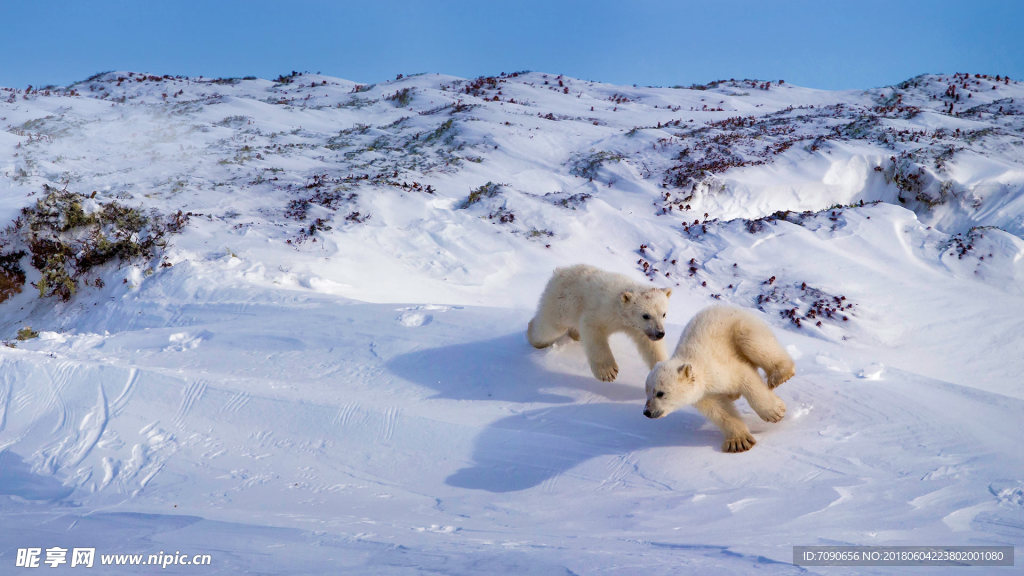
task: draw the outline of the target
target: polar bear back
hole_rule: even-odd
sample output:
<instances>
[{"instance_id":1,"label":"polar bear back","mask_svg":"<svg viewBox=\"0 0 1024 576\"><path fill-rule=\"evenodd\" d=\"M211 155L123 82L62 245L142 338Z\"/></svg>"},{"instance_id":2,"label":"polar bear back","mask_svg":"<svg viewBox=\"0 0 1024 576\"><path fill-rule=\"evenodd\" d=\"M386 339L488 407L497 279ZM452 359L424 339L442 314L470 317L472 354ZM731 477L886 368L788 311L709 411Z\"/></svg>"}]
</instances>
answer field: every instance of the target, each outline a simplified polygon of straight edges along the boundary
<instances>
[{"instance_id":1,"label":"polar bear back","mask_svg":"<svg viewBox=\"0 0 1024 576\"><path fill-rule=\"evenodd\" d=\"M623 292L630 291L638 292L649 288L622 274L609 272L584 264L557 268L541 300L556 299L567 316L579 318L584 312L600 309L610 309L610 303L615 302Z\"/></svg>"},{"instance_id":2,"label":"polar bear back","mask_svg":"<svg viewBox=\"0 0 1024 576\"><path fill-rule=\"evenodd\" d=\"M690 361L711 361L720 366L722 361L740 361L747 364L761 365L752 356L762 356L755 351L766 346L776 350L779 344L768 326L754 314L744 309L728 306L713 306L700 311L686 326L674 352L673 357Z\"/></svg>"}]
</instances>

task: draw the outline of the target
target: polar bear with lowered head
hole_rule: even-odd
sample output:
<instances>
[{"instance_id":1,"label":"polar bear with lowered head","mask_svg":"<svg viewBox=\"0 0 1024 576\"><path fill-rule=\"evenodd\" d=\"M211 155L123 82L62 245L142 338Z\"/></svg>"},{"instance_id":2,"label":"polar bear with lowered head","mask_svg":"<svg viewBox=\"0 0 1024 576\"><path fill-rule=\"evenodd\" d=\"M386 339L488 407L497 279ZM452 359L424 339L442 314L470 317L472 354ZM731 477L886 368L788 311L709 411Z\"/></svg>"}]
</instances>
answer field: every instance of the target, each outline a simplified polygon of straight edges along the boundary
<instances>
[{"instance_id":1,"label":"polar bear with lowered head","mask_svg":"<svg viewBox=\"0 0 1024 576\"><path fill-rule=\"evenodd\" d=\"M656 365L648 376L646 383L647 400L643 414L650 418L660 418L686 405L693 405L722 431L726 438L721 449L726 452L748 451L756 441L736 410L733 402L742 395L759 417L768 422L779 422L785 414L786 406L773 390L795 374L794 362L775 337L767 324L750 312L735 307L715 306L699 312L686 326L672 357ZM764 372L765 380L758 371L759 367Z\"/></svg>"},{"instance_id":2,"label":"polar bear with lowered head","mask_svg":"<svg viewBox=\"0 0 1024 576\"><path fill-rule=\"evenodd\" d=\"M609 272L587 265L576 265L556 269L541 296L537 311L527 328L527 339L536 348L546 348L568 333L572 339L581 341L594 376L602 381L612 381L618 376L618 367L609 345L609 335L622 331L632 338L649 368L668 357L662 341L665 334L663 322L667 312L670 289L653 288L636 282L624 275Z\"/></svg>"}]
</instances>

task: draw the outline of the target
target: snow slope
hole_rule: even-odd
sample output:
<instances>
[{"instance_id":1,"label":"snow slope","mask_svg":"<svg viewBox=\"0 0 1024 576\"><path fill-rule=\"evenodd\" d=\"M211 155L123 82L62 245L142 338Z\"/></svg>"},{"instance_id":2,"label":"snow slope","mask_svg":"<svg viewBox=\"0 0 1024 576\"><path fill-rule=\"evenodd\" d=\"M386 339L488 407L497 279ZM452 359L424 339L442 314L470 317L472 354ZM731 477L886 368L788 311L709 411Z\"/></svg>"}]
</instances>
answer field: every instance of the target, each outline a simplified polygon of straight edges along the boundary
<instances>
[{"instance_id":1,"label":"snow slope","mask_svg":"<svg viewBox=\"0 0 1024 576\"><path fill-rule=\"evenodd\" d=\"M37 296L41 274L22 258L29 285L2 304L0 362L0 566L13 571L19 548L92 547L100 554L210 554L211 566L171 566L161 572L229 574L463 574L896 573L894 568L802 568L791 564L794 545L1017 545L1024 542L1024 457L1016 440L1022 433L1024 346L1024 86L1009 79L966 75L918 77L895 87L835 94L776 82L724 81L689 89L612 86L534 72L469 80L424 74L373 86L305 73L269 80L156 77L125 72L104 74L62 89L0 92L0 217L10 223L44 195L44 184L83 195L87 212L110 200L165 215L183 210L189 221L157 257L88 271L70 301ZM552 268L583 261L674 288L668 340L703 306L722 301L760 310L797 361L797 376L778 390L790 409L782 424L765 424L739 402L759 444L747 454L723 454L720 433L690 409L653 422L641 416L646 369L625 338L612 339L621 370L616 383L596 382L577 343L534 351L522 333ZM3 236L3 253L28 246L11 227ZM13 340L25 325L40 332L38 339ZM96 566L96 573L130 573L140 569Z\"/></svg>"}]
</instances>

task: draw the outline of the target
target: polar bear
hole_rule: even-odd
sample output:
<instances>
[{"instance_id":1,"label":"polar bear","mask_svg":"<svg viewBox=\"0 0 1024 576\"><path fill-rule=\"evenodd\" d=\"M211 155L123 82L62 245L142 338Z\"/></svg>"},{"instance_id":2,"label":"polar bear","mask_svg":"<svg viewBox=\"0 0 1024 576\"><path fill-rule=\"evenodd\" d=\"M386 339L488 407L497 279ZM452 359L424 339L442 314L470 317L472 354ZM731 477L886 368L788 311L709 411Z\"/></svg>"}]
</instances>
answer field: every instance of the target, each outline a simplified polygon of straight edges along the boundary
<instances>
[{"instance_id":1,"label":"polar bear","mask_svg":"<svg viewBox=\"0 0 1024 576\"><path fill-rule=\"evenodd\" d=\"M614 381L618 374L618 367L607 340L612 333L623 332L632 337L649 368L668 357L661 339L665 336L663 321L666 316L671 289L654 288L635 282L625 275L608 272L588 265L577 265L556 269L541 296L537 311L527 328L527 339L536 348L546 348L567 333L572 339L581 341L594 376L602 381Z\"/></svg>"},{"instance_id":2,"label":"polar bear","mask_svg":"<svg viewBox=\"0 0 1024 576\"><path fill-rule=\"evenodd\" d=\"M786 405L772 390L795 375L794 362L775 337L767 324L750 312L735 307L715 306L700 311L686 326L672 357L656 365L646 379L647 400L643 414L650 418L660 418L686 405L693 405L722 431L726 438L721 449L726 452L748 451L756 441L732 404L742 394L759 417L768 422L779 422L785 414ZM763 370L767 381L763 380L758 368Z\"/></svg>"}]
</instances>

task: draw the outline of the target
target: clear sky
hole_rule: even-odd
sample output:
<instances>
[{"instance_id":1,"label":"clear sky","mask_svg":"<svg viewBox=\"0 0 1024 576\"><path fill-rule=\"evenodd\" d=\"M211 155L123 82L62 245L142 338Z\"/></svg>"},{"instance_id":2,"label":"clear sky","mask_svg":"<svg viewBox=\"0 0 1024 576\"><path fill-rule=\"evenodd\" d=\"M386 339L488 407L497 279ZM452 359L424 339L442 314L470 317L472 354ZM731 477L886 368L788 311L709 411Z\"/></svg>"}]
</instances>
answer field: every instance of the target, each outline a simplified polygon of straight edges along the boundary
<instances>
[{"instance_id":1,"label":"clear sky","mask_svg":"<svg viewBox=\"0 0 1024 576\"><path fill-rule=\"evenodd\" d=\"M1024 77L1024 0L616 0L357 0L0 0L0 87L66 85L99 72L114 70L190 76L223 77L255 76L272 79L296 69L368 83L392 79L399 73L438 72L466 78L522 70L541 71L612 83L666 86L687 85L725 78L782 79L792 84L825 89L869 88L893 84L921 73L971 72Z\"/></svg>"}]
</instances>

